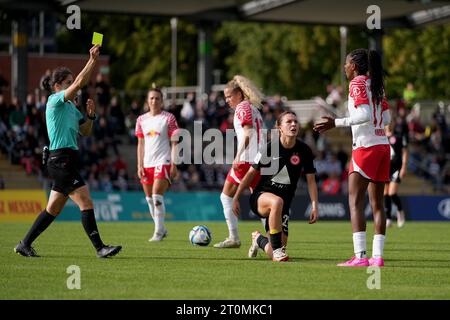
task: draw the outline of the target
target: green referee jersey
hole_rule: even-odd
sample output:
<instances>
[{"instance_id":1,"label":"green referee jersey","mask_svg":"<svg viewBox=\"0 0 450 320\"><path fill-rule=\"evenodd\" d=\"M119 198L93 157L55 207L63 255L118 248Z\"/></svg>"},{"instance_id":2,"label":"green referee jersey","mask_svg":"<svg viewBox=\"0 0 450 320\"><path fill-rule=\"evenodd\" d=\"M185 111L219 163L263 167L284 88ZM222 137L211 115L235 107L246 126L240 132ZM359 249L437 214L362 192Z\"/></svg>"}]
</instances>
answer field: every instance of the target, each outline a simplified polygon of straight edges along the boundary
<instances>
[{"instance_id":1,"label":"green referee jersey","mask_svg":"<svg viewBox=\"0 0 450 320\"><path fill-rule=\"evenodd\" d=\"M49 96L46 109L46 117L47 129L50 142L49 150L54 150L64 148L70 148L78 151L77 138L79 130L79 125L84 122L84 118L82 114L71 101L64 101L64 97L65 89Z\"/></svg>"}]
</instances>

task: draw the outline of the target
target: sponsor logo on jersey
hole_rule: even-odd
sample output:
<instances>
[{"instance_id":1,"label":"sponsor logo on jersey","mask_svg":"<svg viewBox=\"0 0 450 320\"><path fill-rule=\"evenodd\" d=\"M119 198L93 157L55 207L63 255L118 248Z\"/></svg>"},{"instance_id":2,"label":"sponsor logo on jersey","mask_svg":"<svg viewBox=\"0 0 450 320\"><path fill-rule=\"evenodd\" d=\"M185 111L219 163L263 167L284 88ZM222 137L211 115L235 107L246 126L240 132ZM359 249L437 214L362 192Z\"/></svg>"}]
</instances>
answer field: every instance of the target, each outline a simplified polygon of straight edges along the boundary
<instances>
[{"instance_id":1,"label":"sponsor logo on jersey","mask_svg":"<svg viewBox=\"0 0 450 320\"><path fill-rule=\"evenodd\" d=\"M300 162L300 157L296 154L295 154L291 156L290 161L292 165L298 165Z\"/></svg>"},{"instance_id":2,"label":"sponsor logo on jersey","mask_svg":"<svg viewBox=\"0 0 450 320\"><path fill-rule=\"evenodd\" d=\"M159 136L161 135L160 132L158 132L154 130L150 130L147 134L148 136L153 137Z\"/></svg>"}]
</instances>

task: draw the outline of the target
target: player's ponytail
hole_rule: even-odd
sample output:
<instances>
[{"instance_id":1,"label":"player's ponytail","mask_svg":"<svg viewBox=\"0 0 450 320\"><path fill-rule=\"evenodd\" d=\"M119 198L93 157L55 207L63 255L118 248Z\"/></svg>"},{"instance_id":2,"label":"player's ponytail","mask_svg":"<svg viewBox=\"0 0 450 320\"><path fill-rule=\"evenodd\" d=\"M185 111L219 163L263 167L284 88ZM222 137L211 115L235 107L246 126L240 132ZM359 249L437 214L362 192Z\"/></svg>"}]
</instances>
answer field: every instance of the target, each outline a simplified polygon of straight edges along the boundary
<instances>
[{"instance_id":1,"label":"player's ponytail","mask_svg":"<svg viewBox=\"0 0 450 320\"><path fill-rule=\"evenodd\" d=\"M384 74L380 55L374 50L370 50L368 54L368 64L369 76L371 80L371 87L372 97L374 97L377 105L381 102L384 96L384 83L383 78Z\"/></svg>"},{"instance_id":2,"label":"player's ponytail","mask_svg":"<svg viewBox=\"0 0 450 320\"><path fill-rule=\"evenodd\" d=\"M50 94L55 91L54 90L54 85L57 84L61 84L69 75L73 75L73 74L70 69L69 69L65 67L57 67L52 73L51 77L49 76L44 77L44 78L41 84L43 89L44 89Z\"/></svg>"},{"instance_id":3,"label":"player's ponytail","mask_svg":"<svg viewBox=\"0 0 450 320\"><path fill-rule=\"evenodd\" d=\"M51 79L50 75L48 75L44 77L42 81L41 86L47 93L47 94L51 94L52 92Z\"/></svg>"},{"instance_id":4,"label":"player's ponytail","mask_svg":"<svg viewBox=\"0 0 450 320\"><path fill-rule=\"evenodd\" d=\"M253 105L259 109L263 108L261 103L264 98L264 96L258 88L248 79L240 75L235 75L232 80L228 82L227 87L234 91L240 91L244 98L250 101Z\"/></svg>"}]
</instances>

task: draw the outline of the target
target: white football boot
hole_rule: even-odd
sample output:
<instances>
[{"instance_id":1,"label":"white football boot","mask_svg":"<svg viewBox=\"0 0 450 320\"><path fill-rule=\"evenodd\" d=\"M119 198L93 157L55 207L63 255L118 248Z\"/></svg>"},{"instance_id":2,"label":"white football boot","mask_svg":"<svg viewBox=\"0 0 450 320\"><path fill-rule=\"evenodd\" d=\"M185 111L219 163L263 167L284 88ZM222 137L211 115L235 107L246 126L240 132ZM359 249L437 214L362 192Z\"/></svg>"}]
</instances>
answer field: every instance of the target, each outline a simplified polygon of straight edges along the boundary
<instances>
[{"instance_id":1,"label":"white football boot","mask_svg":"<svg viewBox=\"0 0 450 320\"><path fill-rule=\"evenodd\" d=\"M241 244L242 243L238 240L233 240L229 238L226 238L224 241L214 244L214 247L217 248L240 248Z\"/></svg>"},{"instance_id":2,"label":"white football boot","mask_svg":"<svg viewBox=\"0 0 450 320\"><path fill-rule=\"evenodd\" d=\"M152 237L147 241L151 242L156 242L164 240L162 239L168 236L168 232L165 228L163 233L159 233L155 232Z\"/></svg>"},{"instance_id":3,"label":"white football boot","mask_svg":"<svg viewBox=\"0 0 450 320\"><path fill-rule=\"evenodd\" d=\"M403 211L398 211L397 214L397 225L399 228L403 227L403 226L405 223L405 215Z\"/></svg>"},{"instance_id":4,"label":"white football boot","mask_svg":"<svg viewBox=\"0 0 450 320\"><path fill-rule=\"evenodd\" d=\"M277 249L273 251L273 254L272 261L280 262L284 262L289 260L289 257L286 252L285 246L282 247Z\"/></svg>"},{"instance_id":5,"label":"white football boot","mask_svg":"<svg viewBox=\"0 0 450 320\"><path fill-rule=\"evenodd\" d=\"M249 258L253 258L257 257L259 247L256 240L259 236L261 233L258 231L254 231L252 234L252 243L248 251L248 256Z\"/></svg>"}]
</instances>

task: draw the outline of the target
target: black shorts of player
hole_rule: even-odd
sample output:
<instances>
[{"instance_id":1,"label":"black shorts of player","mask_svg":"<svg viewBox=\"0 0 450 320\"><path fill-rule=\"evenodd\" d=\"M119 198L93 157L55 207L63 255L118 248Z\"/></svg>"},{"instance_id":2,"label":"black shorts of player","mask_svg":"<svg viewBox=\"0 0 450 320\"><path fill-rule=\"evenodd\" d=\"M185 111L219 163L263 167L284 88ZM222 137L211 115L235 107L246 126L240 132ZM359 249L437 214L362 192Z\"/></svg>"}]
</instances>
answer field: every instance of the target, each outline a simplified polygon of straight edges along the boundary
<instances>
[{"instance_id":1,"label":"black shorts of player","mask_svg":"<svg viewBox=\"0 0 450 320\"><path fill-rule=\"evenodd\" d=\"M270 231L269 222L269 220L265 217L264 217L259 213L257 209L258 208L257 201L258 203L258 198L265 192L263 191L256 191L251 194L249 201L250 201L250 207L253 212L260 217L260 218L265 219L265 229L266 233ZM288 235L288 226L290 211L290 204L285 203L283 207L282 214L282 232L286 234L287 237Z\"/></svg>"},{"instance_id":2,"label":"black shorts of player","mask_svg":"<svg viewBox=\"0 0 450 320\"><path fill-rule=\"evenodd\" d=\"M47 164L48 174L53 181L52 190L62 193L67 196L75 190L85 185L85 183L79 172L79 156L78 151L68 148L51 150Z\"/></svg>"},{"instance_id":3,"label":"black shorts of player","mask_svg":"<svg viewBox=\"0 0 450 320\"><path fill-rule=\"evenodd\" d=\"M395 165L391 163L390 170L390 182L401 183L400 173L401 167L402 166Z\"/></svg>"}]
</instances>

